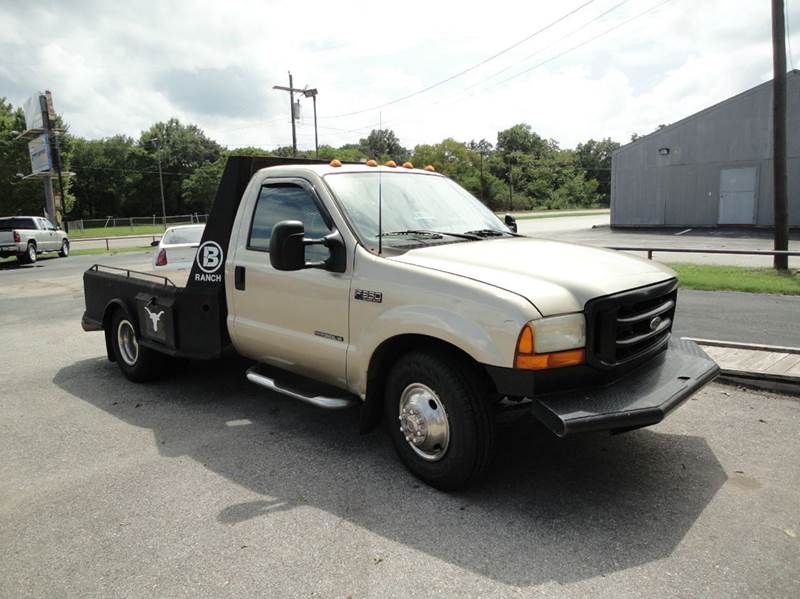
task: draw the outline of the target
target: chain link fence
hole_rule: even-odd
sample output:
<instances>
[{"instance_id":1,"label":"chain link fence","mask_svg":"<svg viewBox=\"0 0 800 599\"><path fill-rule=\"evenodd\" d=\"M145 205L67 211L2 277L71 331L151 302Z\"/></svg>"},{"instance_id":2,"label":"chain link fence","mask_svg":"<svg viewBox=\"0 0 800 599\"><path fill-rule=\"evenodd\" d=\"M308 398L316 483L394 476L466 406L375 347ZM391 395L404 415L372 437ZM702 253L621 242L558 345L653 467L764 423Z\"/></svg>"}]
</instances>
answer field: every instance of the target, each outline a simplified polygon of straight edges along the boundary
<instances>
[{"instance_id":1,"label":"chain link fence","mask_svg":"<svg viewBox=\"0 0 800 599\"><path fill-rule=\"evenodd\" d=\"M99 235L105 232L117 235L124 234L126 228L133 234L139 232L144 228L150 229L158 228L163 231L165 218L158 215L144 217L118 217L110 216L98 219L84 219L68 221L68 231L73 232L95 232ZM203 224L207 222L208 214L191 213L193 214L174 215L166 217L166 225L170 226L186 224Z\"/></svg>"}]
</instances>

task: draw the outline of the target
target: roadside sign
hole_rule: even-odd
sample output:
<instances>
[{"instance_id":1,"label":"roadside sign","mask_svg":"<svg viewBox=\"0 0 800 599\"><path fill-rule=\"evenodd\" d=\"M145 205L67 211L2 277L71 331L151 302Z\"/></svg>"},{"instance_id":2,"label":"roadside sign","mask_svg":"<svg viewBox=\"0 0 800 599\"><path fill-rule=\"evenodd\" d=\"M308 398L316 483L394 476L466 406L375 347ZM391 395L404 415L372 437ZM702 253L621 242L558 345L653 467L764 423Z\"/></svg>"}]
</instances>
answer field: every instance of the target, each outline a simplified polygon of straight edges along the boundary
<instances>
[{"instance_id":1,"label":"roadside sign","mask_svg":"<svg viewBox=\"0 0 800 599\"><path fill-rule=\"evenodd\" d=\"M42 107L40 101L41 92L38 92L23 103L23 107L26 125L26 130L44 129L44 121Z\"/></svg>"},{"instance_id":2,"label":"roadside sign","mask_svg":"<svg viewBox=\"0 0 800 599\"><path fill-rule=\"evenodd\" d=\"M49 138L48 134L43 134L38 137L30 141L28 145L31 162L32 173L37 174L52 171L52 158L50 149Z\"/></svg>"}]
</instances>

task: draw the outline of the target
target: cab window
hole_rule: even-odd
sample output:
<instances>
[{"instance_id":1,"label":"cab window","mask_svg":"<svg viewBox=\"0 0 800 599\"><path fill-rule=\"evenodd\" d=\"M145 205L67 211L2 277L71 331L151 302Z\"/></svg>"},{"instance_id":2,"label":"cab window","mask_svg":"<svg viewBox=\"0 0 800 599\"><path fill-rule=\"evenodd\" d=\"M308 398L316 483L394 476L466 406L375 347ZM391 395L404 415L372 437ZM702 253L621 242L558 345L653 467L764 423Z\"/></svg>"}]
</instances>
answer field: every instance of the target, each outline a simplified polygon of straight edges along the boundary
<instances>
[{"instance_id":1,"label":"cab window","mask_svg":"<svg viewBox=\"0 0 800 599\"><path fill-rule=\"evenodd\" d=\"M268 252L273 226L281 221L288 220L298 220L304 224L306 237L313 238L323 237L331 232L311 193L302 187L294 184L279 184L262 187L254 210L248 242L248 249ZM329 255L329 250L322 246L308 246L306 250L306 259L310 261L325 260Z\"/></svg>"}]
</instances>

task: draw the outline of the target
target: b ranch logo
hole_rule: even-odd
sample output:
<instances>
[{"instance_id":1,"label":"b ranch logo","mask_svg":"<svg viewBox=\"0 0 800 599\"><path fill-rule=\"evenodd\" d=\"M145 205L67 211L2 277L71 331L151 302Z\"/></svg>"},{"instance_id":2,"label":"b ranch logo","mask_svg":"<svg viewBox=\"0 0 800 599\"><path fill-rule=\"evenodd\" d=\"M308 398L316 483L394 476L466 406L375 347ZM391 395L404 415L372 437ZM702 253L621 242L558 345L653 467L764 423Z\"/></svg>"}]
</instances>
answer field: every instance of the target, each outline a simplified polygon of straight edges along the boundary
<instances>
[{"instance_id":1,"label":"b ranch logo","mask_svg":"<svg viewBox=\"0 0 800 599\"><path fill-rule=\"evenodd\" d=\"M200 282L205 282L220 283L222 280L222 275L217 273L224 261L224 254L219 244L213 241L208 241L199 246L196 258L197 264L202 273L195 273L194 280Z\"/></svg>"}]
</instances>

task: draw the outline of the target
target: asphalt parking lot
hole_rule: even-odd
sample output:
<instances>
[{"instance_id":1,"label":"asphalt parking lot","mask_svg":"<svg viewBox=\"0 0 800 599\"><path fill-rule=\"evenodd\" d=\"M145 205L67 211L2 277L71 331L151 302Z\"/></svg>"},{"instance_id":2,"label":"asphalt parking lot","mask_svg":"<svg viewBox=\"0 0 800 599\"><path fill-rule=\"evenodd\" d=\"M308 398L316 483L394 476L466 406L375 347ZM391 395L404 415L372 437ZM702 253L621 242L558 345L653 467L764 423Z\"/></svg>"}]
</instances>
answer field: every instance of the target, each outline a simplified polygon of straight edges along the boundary
<instances>
[{"instance_id":1,"label":"asphalt parking lot","mask_svg":"<svg viewBox=\"0 0 800 599\"><path fill-rule=\"evenodd\" d=\"M595 435L559 441L528 420L502 430L496 464L484 486L449 496L424 486L401 468L383 431L359 437L356 412L327 413L250 385L244 378L245 363L233 356L213 365L177 363L171 376L156 384L134 386L105 358L102 335L81 332L82 286L73 266L91 257L43 262L48 267L0 270L0 322L5 358L0 366L0 597L427 597L431 596L658 597L796 597L800 592L800 404L797 398L712 384L658 426L613 437ZM119 265L142 257L119 257Z\"/></svg>"},{"instance_id":2,"label":"asphalt parking lot","mask_svg":"<svg viewBox=\"0 0 800 599\"><path fill-rule=\"evenodd\" d=\"M518 220L519 233L602 247L630 247L696 249L773 250L772 232L768 230L724 228L716 229L703 228L691 229L667 228L610 228L610 215L586 215ZM655 254L655 258L663 262L678 263L712 264L753 267L768 267L772 265L772 257L764 256L663 252ZM800 252L800 232L793 230L790 234L789 249ZM800 268L800 258L789 257L790 268ZM645 252L633 252L640 256L646 256Z\"/></svg>"}]
</instances>

